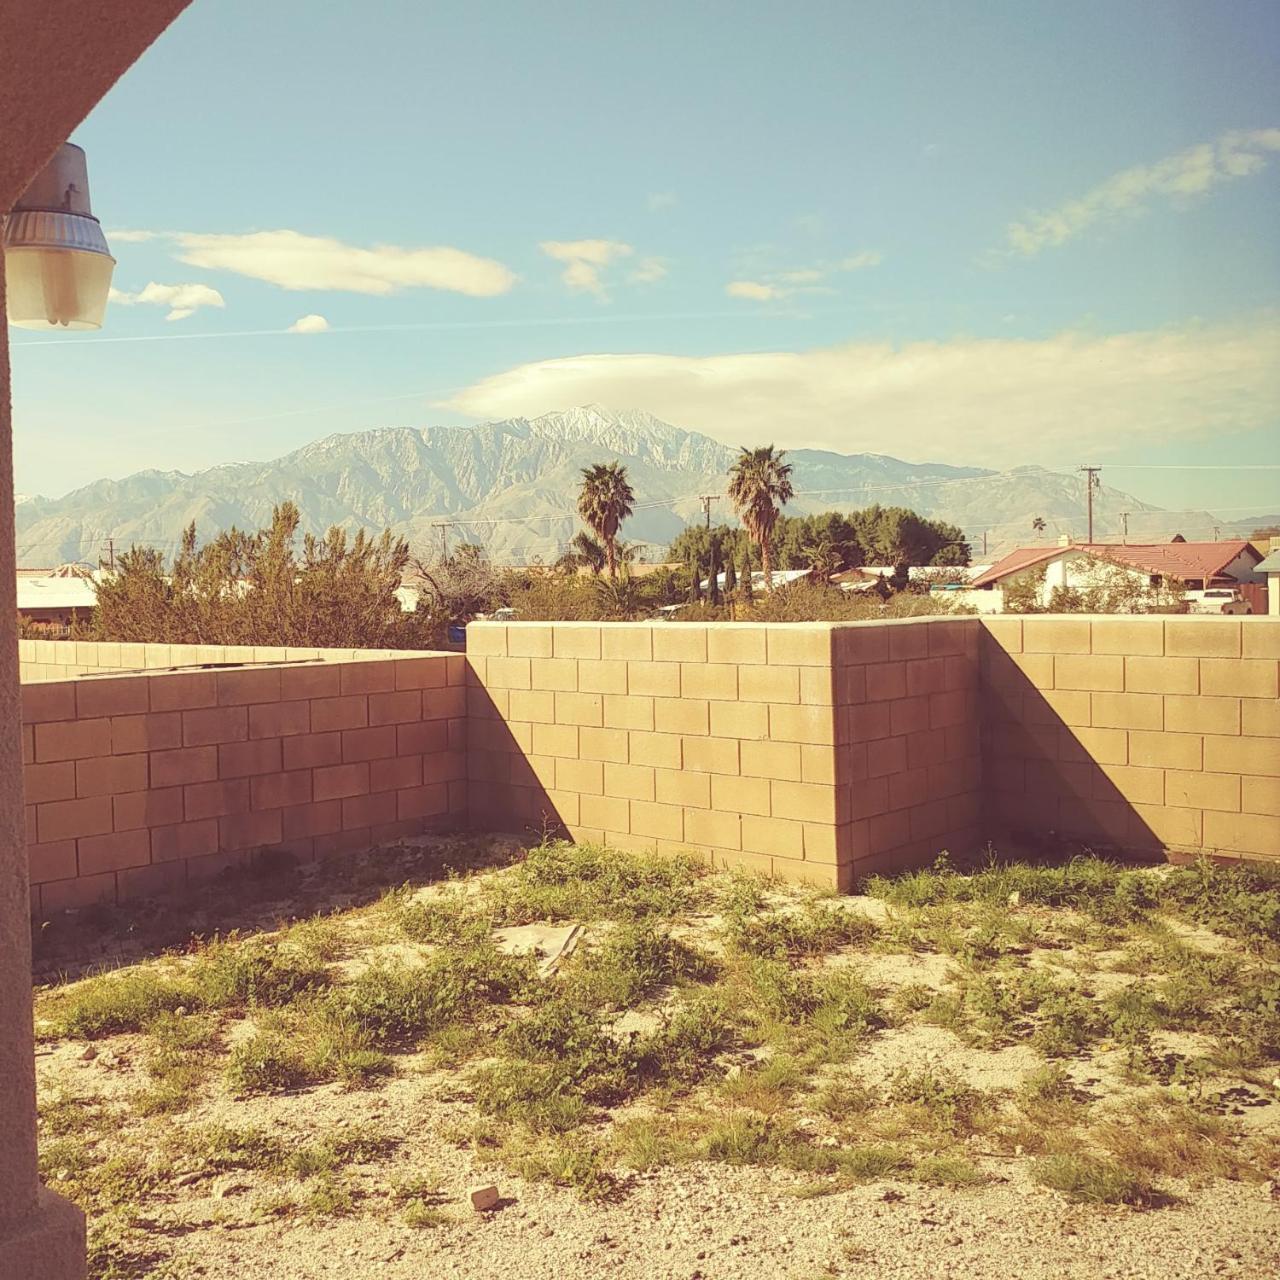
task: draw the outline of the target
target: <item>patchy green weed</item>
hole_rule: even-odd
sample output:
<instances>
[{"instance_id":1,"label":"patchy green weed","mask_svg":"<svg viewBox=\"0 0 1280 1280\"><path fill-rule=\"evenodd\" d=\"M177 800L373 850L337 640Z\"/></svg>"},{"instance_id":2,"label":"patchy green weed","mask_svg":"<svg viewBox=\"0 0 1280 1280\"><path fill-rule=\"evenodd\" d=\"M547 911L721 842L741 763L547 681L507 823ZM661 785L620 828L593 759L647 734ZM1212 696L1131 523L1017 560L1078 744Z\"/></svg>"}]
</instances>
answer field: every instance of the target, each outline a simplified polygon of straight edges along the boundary
<instances>
[{"instance_id":1,"label":"patchy green weed","mask_svg":"<svg viewBox=\"0 0 1280 1280\"><path fill-rule=\"evenodd\" d=\"M1081 1203L1106 1203L1139 1206L1149 1203L1154 1197L1153 1187L1142 1176L1116 1162L1090 1155L1055 1154L1036 1161L1032 1167L1032 1176L1039 1184L1062 1193L1070 1200Z\"/></svg>"}]
</instances>

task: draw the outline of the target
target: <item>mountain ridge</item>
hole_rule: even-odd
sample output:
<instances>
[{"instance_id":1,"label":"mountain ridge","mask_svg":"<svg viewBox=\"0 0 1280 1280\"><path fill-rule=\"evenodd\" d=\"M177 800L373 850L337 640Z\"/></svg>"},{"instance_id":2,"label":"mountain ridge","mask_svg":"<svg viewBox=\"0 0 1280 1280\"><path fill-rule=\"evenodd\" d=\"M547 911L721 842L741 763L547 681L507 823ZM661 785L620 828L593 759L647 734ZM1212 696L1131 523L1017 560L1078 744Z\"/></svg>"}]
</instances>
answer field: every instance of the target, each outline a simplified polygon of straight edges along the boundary
<instances>
[{"instance_id":1,"label":"mountain ridge","mask_svg":"<svg viewBox=\"0 0 1280 1280\"><path fill-rule=\"evenodd\" d=\"M455 522L450 541L481 540L501 562L555 558L579 526L574 510L581 467L612 456L627 464L638 507L624 529L628 540L663 545L702 510L699 494L722 493L735 450L705 435L673 426L641 410L614 411L589 405L530 419L520 417L466 426L382 427L325 436L266 462L225 463L193 473L147 469L116 480L100 479L54 500L28 494L16 510L19 565L48 566L70 560L96 560L104 544L148 543L170 553L191 519L205 538L229 526L260 528L276 503L289 498L300 507L303 531L390 527L422 552L438 545L440 521ZM935 463L909 463L885 454L790 449L797 496L787 508L789 515L871 504L902 505L961 526L973 542L975 559L989 558L1001 548L1064 533L1084 535L1084 493L1080 478L1031 465L1000 470ZM1128 512L1129 538L1195 536L1223 523L1207 512L1168 512L1106 485L1095 492L1095 534L1119 533L1121 512ZM723 497L712 512L717 520L733 519ZM1039 515L1048 525L1045 535L1034 535L1030 522Z\"/></svg>"}]
</instances>

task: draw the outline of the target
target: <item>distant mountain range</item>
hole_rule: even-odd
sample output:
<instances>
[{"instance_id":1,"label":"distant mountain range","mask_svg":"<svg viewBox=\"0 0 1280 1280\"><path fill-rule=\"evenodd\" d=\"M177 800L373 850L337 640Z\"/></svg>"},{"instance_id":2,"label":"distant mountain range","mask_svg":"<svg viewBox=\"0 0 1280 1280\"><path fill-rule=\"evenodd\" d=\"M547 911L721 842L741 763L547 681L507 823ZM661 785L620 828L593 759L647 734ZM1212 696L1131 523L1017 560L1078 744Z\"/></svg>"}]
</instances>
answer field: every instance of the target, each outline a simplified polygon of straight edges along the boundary
<instances>
[{"instance_id":1,"label":"distant mountain range","mask_svg":"<svg viewBox=\"0 0 1280 1280\"><path fill-rule=\"evenodd\" d=\"M424 554L440 546L439 522L449 521L448 543L481 542L500 563L556 558L579 526L574 512L581 467L614 457L627 465L638 508L623 530L628 541L651 543L655 552L703 511L700 495L722 493L735 450L637 411L614 412L590 405L529 420L518 418L466 427L386 428L332 435L272 461L225 465L192 474L151 470L93 483L57 499L23 495L15 506L19 564L27 568L79 560L98 561L110 539L118 552L136 541L172 552L185 526L194 520L205 537L233 525L253 529L266 523L275 504L290 498L300 508L304 531L390 527ZM957 524L973 542L975 561L988 558L1014 545L1086 533L1083 477L1030 466L1005 471L904 462L888 456L789 449L797 492L788 514L895 504ZM1189 539L1241 536L1280 517L1263 515L1229 524L1204 511L1169 512L1105 485L1095 493L1095 538L1119 537L1127 511L1129 541L1164 541L1179 532ZM733 520L723 497L712 505L713 520ZM1036 516L1046 520L1045 534L1032 533Z\"/></svg>"}]
</instances>

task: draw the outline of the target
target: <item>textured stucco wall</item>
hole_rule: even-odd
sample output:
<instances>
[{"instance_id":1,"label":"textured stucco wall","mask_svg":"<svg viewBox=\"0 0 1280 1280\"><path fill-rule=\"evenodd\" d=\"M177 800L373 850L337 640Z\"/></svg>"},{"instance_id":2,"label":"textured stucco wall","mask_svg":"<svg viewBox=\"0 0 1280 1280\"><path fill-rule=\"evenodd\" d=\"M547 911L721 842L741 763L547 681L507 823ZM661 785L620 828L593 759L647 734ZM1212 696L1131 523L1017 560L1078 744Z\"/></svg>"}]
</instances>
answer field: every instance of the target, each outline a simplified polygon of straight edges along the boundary
<instances>
[{"instance_id":1,"label":"textured stucco wall","mask_svg":"<svg viewBox=\"0 0 1280 1280\"><path fill-rule=\"evenodd\" d=\"M0 6L0 49L6 52L0 72L0 119L3 123L4 145L0 150L0 210L9 210L30 181L118 78L189 4L190 0L5 0Z\"/></svg>"},{"instance_id":2,"label":"textured stucco wall","mask_svg":"<svg viewBox=\"0 0 1280 1280\"><path fill-rule=\"evenodd\" d=\"M10 386L6 333L0 340L0 844L0 1266L7 1280L72 1280L85 1272L83 1215L68 1202L39 1187L35 1145L36 1108L31 1017L28 878L24 846L23 786L18 684ZM0 17L0 215L9 210L31 180L110 87L188 4L190 0L3 0ZM0 314L4 309L3 269L0 263Z\"/></svg>"}]
</instances>

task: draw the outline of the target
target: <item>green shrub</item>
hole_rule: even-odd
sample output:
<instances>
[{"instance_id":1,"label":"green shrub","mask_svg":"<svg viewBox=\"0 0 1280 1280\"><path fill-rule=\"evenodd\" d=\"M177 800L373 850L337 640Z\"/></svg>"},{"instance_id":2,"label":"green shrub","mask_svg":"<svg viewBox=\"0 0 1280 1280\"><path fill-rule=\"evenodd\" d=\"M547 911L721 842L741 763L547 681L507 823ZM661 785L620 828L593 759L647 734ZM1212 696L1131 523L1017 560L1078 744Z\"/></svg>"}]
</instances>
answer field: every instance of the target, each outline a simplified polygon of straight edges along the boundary
<instances>
[{"instance_id":1,"label":"green shrub","mask_svg":"<svg viewBox=\"0 0 1280 1280\"><path fill-rule=\"evenodd\" d=\"M825 903L810 901L797 911L779 911L764 916L730 915L726 922L726 937L731 947L745 954L780 959L826 954L842 946L864 944L876 936L879 927L870 918L860 913Z\"/></svg>"},{"instance_id":2,"label":"green shrub","mask_svg":"<svg viewBox=\"0 0 1280 1280\"><path fill-rule=\"evenodd\" d=\"M1070 1200L1081 1203L1108 1203L1141 1205L1149 1202L1154 1194L1151 1186L1139 1175L1114 1162L1090 1155L1055 1154L1033 1162L1031 1175L1039 1184L1062 1193Z\"/></svg>"},{"instance_id":3,"label":"green shrub","mask_svg":"<svg viewBox=\"0 0 1280 1280\"><path fill-rule=\"evenodd\" d=\"M702 869L690 858L628 853L599 846L549 842L529 851L528 857L490 887L486 897L499 921L513 925L545 920L637 919L676 916L691 905L694 885Z\"/></svg>"},{"instance_id":4,"label":"green shrub","mask_svg":"<svg viewBox=\"0 0 1280 1280\"><path fill-rule=\"evenodd\" d=\"M190 977L200 1004L213 1008L253 1006L279 1007L286 1006L302 995L328 985L328 969L321 960L301 949L295 949L280 941L255 938L243 941L233 935L229 938L216 940L202 951L193 966Z\"/></svg>"},{"instance_id":5,"label":"green shrub","mask_svg":"<svg viewBox=\"0 0 1280 1280\"><path fill-rule=\"evenodd\" d=\"M258 1032L233 1047L226 1069L227 1082L233 1092L241 1095L284 1092L313 1082L316 1076L309 1071L303 1053L293 1041L281 1034L272 1032Z\"/></svg>"}]
</instances>

